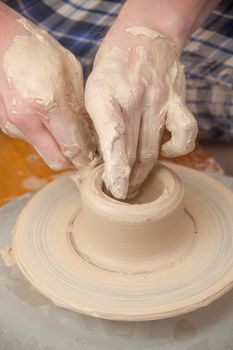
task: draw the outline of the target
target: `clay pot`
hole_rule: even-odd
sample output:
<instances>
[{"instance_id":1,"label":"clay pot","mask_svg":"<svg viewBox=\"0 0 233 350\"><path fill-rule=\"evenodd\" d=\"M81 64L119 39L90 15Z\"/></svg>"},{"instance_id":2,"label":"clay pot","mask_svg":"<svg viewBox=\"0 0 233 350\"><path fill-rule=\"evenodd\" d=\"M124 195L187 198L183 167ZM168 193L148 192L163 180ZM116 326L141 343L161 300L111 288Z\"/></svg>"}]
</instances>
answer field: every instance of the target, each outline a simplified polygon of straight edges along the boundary
<instances>
[{"instance_id":1,"label":"clay pot","mask_svg":"<svg viewBox=\"0 0 233 350\"><path fill-rule=\"evenodd\" d=\"M179 245L193 232L192 222L188 219L184 212L184 189L180 180L174 172L163 165L158 164L153 170L148 179L135 197L125 201L118 201L105 193L102 177L103 169L102 165L92 170L83 182L79 186L81 194L81 210L73 223L72 236L75 248L80 254L96 265L104 269L127 273L141 273L147 271L153 271L160 261L161 255L171 254L171 250L177 250Z\"/></svg>"}]
</instances>

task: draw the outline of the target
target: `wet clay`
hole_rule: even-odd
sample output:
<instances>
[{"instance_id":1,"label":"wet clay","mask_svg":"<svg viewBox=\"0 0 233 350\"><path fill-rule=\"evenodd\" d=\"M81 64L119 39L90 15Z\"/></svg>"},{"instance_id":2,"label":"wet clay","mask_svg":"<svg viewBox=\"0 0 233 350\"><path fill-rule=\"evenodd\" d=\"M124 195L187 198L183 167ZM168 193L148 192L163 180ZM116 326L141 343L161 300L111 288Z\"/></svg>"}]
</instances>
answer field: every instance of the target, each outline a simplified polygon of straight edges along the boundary
<instances>
[{"instance_id":1,"label":"wet clay","mask_svg":"<svg viewBox=\"0 0 233 350\"><path fill-rule=\"evenodd\" d=\"M117 41L117 47L107 35L95 58L94 68L87 81L85 89L85 103L87 110L93 121L99 138L105 164L103 178L106 186L116 199L125 199L129 193L139 188L144 181L156 162L159 153L166 157L173 157L189 153L194 149L197 127L196 120L185 105L185 80L183 68L179 61L174 43L162 34L148 27L140 26L131 26L125 29L125 40ZM171 138L160 146L160 141L165 128L171 132Z\"/></svg>"},{"instance_id":2,"label":"wet clay","mask_svg":"<svg viewBox=\"0 0 233 350\"><path fill-rule=\"evenodd\" d=\"M103 190L102 174L104 170L102 165L93 169L79 187L80 188L82 208L79 214L74 218L69 228L72 241L76 251L83 257L87 257L92 264L107 270L124 273L139 273L153 271L167 267L183 257L184 252L187 254L195 233L195 226L193 222L184 210L183 200L184 192L183 187L178 177L167 168L157 165L139 191L134 197L124 201L119 201L107 195Z\"/></svg>"},{"instance_id":3,"label":"wet clay","mask_svg":"<svg viewBox=\"0 0 233 350\"><path fill-rule=\"evenodd\" d=\"M233 277L233 237L232 233L233 221L232 215L233 203L233 195L224 186L202 173L180 166L158 164L152 171L148 180L136 196L126 201L118 201L105 194L102 178L103 166L101 165L93 169L82 178L77 179L78 186L67 176L61 177L38 192L20 214L15 229L13 248L17 264L32 285L56 304L82 313L114 320L147 320L164 318L186 313L208 304L225 293L232 287Z\"/></svg>"}]
</instances>

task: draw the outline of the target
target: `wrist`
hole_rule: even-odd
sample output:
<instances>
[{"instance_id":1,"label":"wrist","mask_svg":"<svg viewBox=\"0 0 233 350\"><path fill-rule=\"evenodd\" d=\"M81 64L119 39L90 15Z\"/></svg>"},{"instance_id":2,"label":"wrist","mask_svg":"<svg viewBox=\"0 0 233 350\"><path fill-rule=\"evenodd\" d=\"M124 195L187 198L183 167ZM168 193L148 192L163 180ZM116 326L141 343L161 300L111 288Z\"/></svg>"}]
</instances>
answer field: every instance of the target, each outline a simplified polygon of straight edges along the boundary
<instances>
[{"instance_id":1,"label":"wrist","mask_svg":"<svg viewBox=\"0 0 233 350\"><path fill-rule=\"evenodd\" d=\"M107 35L107 41L118 39L129 27L137 26L146 27L156 31L164 35L173 41L177 45L176 49L178 54L180 54L185 44L189 37L198 27L201 23L208 15L211 10L215 7L219 0L143 0L145 1L137 0L127 0L114 24Z\"/></svg>"},{"instance_id":2,"label":"wrist","mask_svg":"<svg viewBox=\"0 0 233 350\"><path fill-rule=\"evenodd\" d=\"M158 32L174 42L176 45L176 50L179 56L189 35L187 27L184 22L180 14L173 14L170 19L170 14L166 12L166 20L159 16L155 15L154 11L149 11L151 0L143 2L143 7L141 1L133 0L134 1L128 0L122 9L117 19L109 31L106 37L106 41L110 43L112 47L117 43L122 43L123 38L127 41L128 36L128 41L132 42L136 41L136 37L132 38L132 34L128 34L128 29L132 27L143 27L147 28L152 31ZM135 4L132 3L135 1Z\"/></svg>"}]
</instances>

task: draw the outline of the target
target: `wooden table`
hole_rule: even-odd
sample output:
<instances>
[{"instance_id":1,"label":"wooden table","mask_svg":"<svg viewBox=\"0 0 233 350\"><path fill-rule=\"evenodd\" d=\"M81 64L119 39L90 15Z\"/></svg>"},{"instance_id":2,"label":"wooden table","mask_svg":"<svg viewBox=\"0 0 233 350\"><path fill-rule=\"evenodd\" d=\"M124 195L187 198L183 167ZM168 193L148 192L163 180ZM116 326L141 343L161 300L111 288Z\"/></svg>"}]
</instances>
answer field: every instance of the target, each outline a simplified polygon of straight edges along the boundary
<instances>
[{"instance_id":1,"label":"wooden table","mask_svg":"<svg viewBox=\"0 0 233 350\"><path fill-rule=\"evenodd\" d=\"M0 131L0 170L1 168L0 177L0 205L3 205L18 196L30 191L35 190L41 187L52 180L62 172L54 171L48 167L33 148L25 142L21 140L11 138ZM216 163L200 145L197 145L194 151L189 155L176 158L172 160L176 163L188 166L200 170L207 170L215 172L218 172L222 170L220 166Z\"/></svg>"}]
</instances>

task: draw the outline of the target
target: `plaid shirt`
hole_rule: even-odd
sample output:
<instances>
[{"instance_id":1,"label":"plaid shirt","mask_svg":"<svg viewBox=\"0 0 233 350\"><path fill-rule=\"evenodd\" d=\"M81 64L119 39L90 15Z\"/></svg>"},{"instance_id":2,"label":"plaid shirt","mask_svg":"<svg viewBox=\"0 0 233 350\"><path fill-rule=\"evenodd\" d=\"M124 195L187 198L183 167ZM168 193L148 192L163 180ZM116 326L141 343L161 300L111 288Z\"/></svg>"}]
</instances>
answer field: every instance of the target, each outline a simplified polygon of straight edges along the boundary
<instances>
[{"instance_id":1,"label":"plaid shirt","mask_svg":"<svg viewBox=\"0 0 233 350\"><path fill-rule=\"evenodd\" d=\"M185 66L187 85L186 101L189 108L197 118L199 126L203 133L217 139L233 141L233 21L233 0L224 0L209 16L202 26L192 36L185 47L182 57L182 62ZM123 1L119 0L4 0L8 5L29 19L43 27L55 37L64 46L70 50L80 59L84 69L84 74L86 78L91 70L95 54L108 29L112 24L119 12Z\"/></svg>"}]
</instances>

